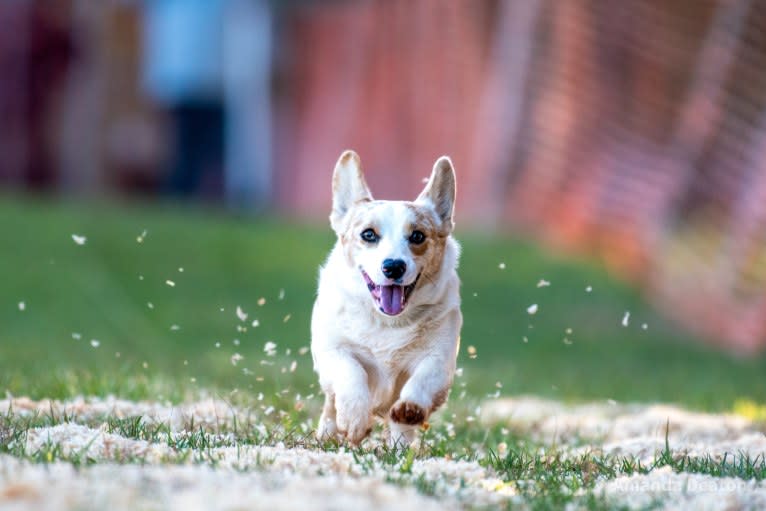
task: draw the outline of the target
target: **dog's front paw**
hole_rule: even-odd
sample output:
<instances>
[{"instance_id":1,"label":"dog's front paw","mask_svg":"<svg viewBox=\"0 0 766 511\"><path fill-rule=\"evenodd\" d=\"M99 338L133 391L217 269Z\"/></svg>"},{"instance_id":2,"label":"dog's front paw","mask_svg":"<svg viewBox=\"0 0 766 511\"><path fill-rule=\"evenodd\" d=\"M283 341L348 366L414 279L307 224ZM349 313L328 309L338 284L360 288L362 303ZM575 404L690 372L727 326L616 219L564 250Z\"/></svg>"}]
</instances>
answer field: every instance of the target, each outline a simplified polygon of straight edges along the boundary
<instances>
[{"instance_id":1,"label":"dog's front paw","mask_svg":"<svg viewBox=\"0 0 766 511\"><path fill-rule=\"evenodd\" d=\"M350 444L357 445L369 435L372 430L372 419L370 410L365 406L347 406L337 403L338 409L336 419L338 433L346 438Z\"/></svg>"},{"instance_id":2,"label":"dog's front paw","mask_svg":"<svg viewBox=\"0 0 766 511\"><path fill-rule=\"evenodd\" d=\"M427 419L427 413L425 409L416 403L409 401L399 401L395 403L390 412L391 420L399 424L414 425L422 424Z\"/></svg>"}]
</instances>

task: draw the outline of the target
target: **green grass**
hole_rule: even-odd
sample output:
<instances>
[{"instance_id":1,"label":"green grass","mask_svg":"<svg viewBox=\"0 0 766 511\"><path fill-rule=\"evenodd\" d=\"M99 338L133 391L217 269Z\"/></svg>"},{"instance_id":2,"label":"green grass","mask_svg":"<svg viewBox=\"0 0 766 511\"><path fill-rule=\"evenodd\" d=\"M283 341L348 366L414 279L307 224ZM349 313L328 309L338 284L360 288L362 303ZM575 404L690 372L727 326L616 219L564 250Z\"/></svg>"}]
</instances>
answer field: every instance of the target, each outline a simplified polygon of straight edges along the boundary
<instances>
[{"instance_id":1,"label":"green grass","mask_svg":"<svg viewBox=\"0 0 766 511\"><path fill-rule=\"evenodd\" d=\"M211 393L250 408L271 406L289 413L275 413L267 431L247 423L215 430L190 424L183 435L173 435L166 425L149 425L141 417L103 418L107 431L135 439L168 444L175 454L168 462L216 463L206 452L224 446L285 444L333 451L341 447L331 442L317 443L310 434L319 399L310 400L305 410L293 411L295 394L317 394L310 354L300 349L309 346L309 323L318 267L335 240L324 220L314 225L273 218L235 218L217 210L153 204L77 204L0 197L0 228L4 234L0 263L0 390L33 398L115 394L127 398L177 401ZM696 342L647 305L635 289L614 279L595 261L547 252L529 241L490 235L465 228L456 233L463 246L460 270L465 321L459 365L465 370L452 392L450 411L471 407L488 394L531 394L569 401L602 400L673 402L702 410L729 411L739 401L756 410L766 401L766 357L737 359ZM735 455L722 459L690 458L668 446L646 467L637 460L591 453L573 458L509 432L465 421L461 412L451 431L440 421L427 433L424 448L403 453L380 447L353 450L359 466L387 466L390 482L414 486L424 494L437 494L435 481L411 474L413 459L427 456L478 461L524 495L535 509L559 508L574 501L588 508L610 508L610 504L589 491L597 481L669 466L675 471L766 480L766 461ZM36 452L25 452L21 440L30 428L75 420L52 414L48 416L0 416L0 452L44 463L62 459L78 466L97 462L77 453L65 453L53 442ZM275 357L263 352L267 341L278 345ZM85 245L74 244L72 233L87 236ZM629 327L620 325L625 310L632 313ZM237 305L249 314L245 322L236 317ZM501 441L509 445L508 453L497 454ZM539 311L531 316L526 309L538 303ZM141 459L119 459L124 463L140 463ZM552 285L537 288L540 278Z\"/></svg>"},{"instance_id":2,"label":"green grass","mask_svg":"<svg viewBox=\"0 0 766 511\"><path fill-rule=\"evenodd\" d=\"M197 388L271 392L289 387L307 392L314 379L309 355L297 351L309 345L309 321L318 267L335 239L325 222L309 225L268 218L234 218L216 210L144 204L115 205L61 203L0 198L0 224L5 240L0 255L0 389L19 395L59 397L111 393L135 398L157 396L176 401ZM456 232L464 247L460 266L465 321L459 365L465 367L468 394L478 396L494 392L499 382L504 394L530 393L566 400L604 399L675 402L702 409L727 411L738 398L766 403L766 387L758 384L766 369L766 358L736 359L695 342L644 303L637 291L615 280L593 261L553 255L526 241L485 235L465 229ZM262 349L267 340L277 343L278 357L266 357ZM246 322L239 321L234 311L239 304L249 315ZM620 326L624 311L631 311L630 326ZM80 247L70 237L74 233L88 237ZM230 360L235 352L245 357L235 367ZM540 306L535 316L525 310L534 302ZM476 359L466 356L467 346L476 347ZM536 287L539 278L552 282L549 287ZM298 364L295 374L288 371L293 359ZM136 239L145 229L148 233L141 244Z\"/></svg>"}]
</instances>

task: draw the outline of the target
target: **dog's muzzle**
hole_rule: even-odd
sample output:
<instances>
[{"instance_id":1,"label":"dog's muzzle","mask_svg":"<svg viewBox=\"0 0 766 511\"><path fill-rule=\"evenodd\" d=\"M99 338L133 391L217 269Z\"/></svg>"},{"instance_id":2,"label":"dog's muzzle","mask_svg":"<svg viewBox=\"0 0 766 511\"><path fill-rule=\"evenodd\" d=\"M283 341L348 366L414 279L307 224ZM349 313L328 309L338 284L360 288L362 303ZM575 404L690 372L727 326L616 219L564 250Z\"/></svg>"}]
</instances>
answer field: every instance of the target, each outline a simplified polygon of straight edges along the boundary
<instances>
[{"instance_id":1,"label":"dog's muzzle","mask_svg":"<svg viewBox=\"0 0 766 511\"><path fill-rule=\"evenodd\" d=\"M395 316L401 314L405 307L410 296L415 288L420 276L420 273L411 284L407 285L388 284L382 285L375 284L366 272L360 268L363 277L376 305L377 305L380 311L389 316Z\"/></svg>"}]
</instances>

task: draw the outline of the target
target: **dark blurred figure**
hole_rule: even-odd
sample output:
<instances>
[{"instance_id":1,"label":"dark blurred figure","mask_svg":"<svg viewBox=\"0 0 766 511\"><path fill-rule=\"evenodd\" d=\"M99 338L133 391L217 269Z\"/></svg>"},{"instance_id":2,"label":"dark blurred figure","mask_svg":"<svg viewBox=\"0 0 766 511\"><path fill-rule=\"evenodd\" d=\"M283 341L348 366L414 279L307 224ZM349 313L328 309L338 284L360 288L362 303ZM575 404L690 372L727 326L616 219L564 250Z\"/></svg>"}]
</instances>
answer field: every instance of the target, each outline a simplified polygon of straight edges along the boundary
<instances>
[{"instance_id":1,"label":"dark blurred figure","mask_svg":"<svg viewBox=\"0 0 766 511\"><path fill-rule=\"evenodd\" d=\"M44 0L33 1L5 0L0 10L0 67L3 71L3 77L0 81L0 115L3 119L0 134L0 180L10 183L23 183L32 188L52 187L58 179L54 151L53 128L58 107L59 96L74 56L71 20L71 3L63 0L52 2Z\"/></svg>"},{"instance_id":2,"label":"dark blurred figure","mask_svg":"<svg viewBox=\"0 0 766 511\"><path fill-rule=\"evenodd\" d=\"M225 0L152 0L144 2L144 87L154 101L168 113L173 134L170 167L166 185L168 192L182 196L203 195L210 197L221 197L223 188L224 162L224 139L225 115L222 71L223 65L222 31Z\"/></svg>"}]
</instances>

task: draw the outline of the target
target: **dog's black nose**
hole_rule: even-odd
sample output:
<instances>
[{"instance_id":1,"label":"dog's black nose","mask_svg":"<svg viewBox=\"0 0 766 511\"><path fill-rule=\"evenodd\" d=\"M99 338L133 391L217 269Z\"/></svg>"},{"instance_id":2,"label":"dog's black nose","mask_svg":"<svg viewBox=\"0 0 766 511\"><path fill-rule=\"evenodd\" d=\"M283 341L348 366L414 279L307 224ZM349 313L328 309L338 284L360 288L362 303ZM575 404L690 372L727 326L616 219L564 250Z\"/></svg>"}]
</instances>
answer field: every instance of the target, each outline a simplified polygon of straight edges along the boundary
<instances>
[{"instance_id":1,"label":"dog's black nose","mask_svg":"<svg viewBox=\"0 0 766 511\"><path fill-rule=\"evenodd\" d=\"M404 274L406 270L406 264L403 260L399 259L385 259L382 264L382 271L385 276L390 279L395 280L401 278Z\"/></svg>"}]
</instances>

